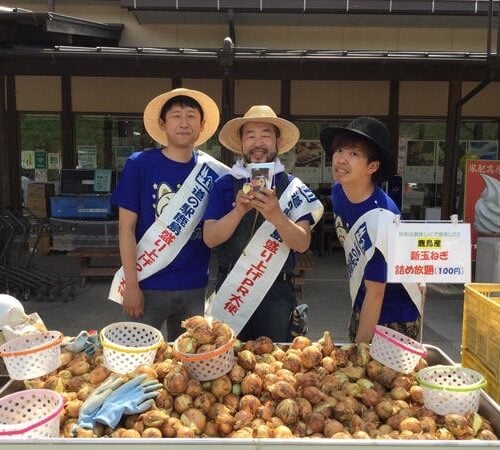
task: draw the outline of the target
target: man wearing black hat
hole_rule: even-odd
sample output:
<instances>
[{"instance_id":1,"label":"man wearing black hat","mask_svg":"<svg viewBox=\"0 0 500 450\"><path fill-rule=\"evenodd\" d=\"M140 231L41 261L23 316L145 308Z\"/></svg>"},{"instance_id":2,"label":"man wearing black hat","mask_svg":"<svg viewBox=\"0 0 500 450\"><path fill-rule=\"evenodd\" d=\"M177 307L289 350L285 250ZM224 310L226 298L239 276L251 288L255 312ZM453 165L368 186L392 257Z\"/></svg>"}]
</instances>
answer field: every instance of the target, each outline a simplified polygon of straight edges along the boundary
<instances>
[{"instance_id":1,"label":"man wearing black hat","mask_svg":"<svg viewBox=\"0 0 500 450\"><path fill-rule=\"evenodd\" d=\"M420 331L421 309L421 296L416 283L386 284L387 276L386 254L387 250L387 226L400 212L392 200L378 185L392 176L393 170L389 131L383 123L371 117L360 117L355 119L346 128L332 127L323 130L320 139L327 156L332 162L332 174L334 181L332 189L332 201L337 235L344 248L349 277L350 291L353 307L349 330L350 340L356 342L370 342L373 335L373 327L378 324L397 330L412 338L417 338Z\"/></svg>"}]
</instances>

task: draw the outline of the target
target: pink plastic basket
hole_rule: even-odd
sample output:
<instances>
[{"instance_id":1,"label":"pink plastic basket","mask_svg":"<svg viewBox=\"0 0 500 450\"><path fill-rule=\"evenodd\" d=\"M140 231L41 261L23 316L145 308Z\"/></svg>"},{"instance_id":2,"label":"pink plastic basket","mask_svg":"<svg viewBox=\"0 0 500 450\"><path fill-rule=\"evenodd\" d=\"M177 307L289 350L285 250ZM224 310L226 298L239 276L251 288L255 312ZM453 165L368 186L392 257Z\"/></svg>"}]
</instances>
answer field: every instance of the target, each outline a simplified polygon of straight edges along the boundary
<instances>
[{"instance_id":1,"label":"pink plastic basket","mask_svg":"<svg viewBox=\"0 0 500 450\"><path fill-rule=\"evenodd\" d=\"M47 374L57 369L60 365L61 355L60 346L62 339L62 334L57 331L45 331L22 336L6 342L0 348L0 354L3 358L10 377L15 380L24 380L36 378Z\"/></svg>"},{"instance_id":2,"label":"pink plastic basket","mask_svg":"<svg viewBox=\"0 0 500 450\"><path fill-rule=\"evenodd\" d=\"M29 390L21 391L0 398L0 438L52 438L59 437L60 414L64 406L64 400L62 396L55 391L44 389L33 389Z\"/></svg>"},{"instance_id":3,"label":"pink plastic basket","mask_svg":"<svg viewBox=\"0 0 500 450\"><path fill-rule=\"evenodd\" d=\"M184 333L175 340L173 349L175 355L187 368L191 377L199 381L204 381L213 380L229 372L234 365L234 353L233 344L235 339L233 334L232 338L224 345L212 351L204 353L196 354L183 353L178 350L178 343L186 333Z\"/></svg>"},{"instance_id":4,"label":"pink plastic basket","mask_svg":"<svg viewBox=\"0 0 500 450\"><path fill-rule=\"evenodd\" d=\"M370 355L376 360L387 367L391 368L401 373L407 374L414 370L420 358L427 356L427 352L423 345L405 335L386 327L376 325L374 328L374 334L370 348Z\"/></svg>"}]
</instances>

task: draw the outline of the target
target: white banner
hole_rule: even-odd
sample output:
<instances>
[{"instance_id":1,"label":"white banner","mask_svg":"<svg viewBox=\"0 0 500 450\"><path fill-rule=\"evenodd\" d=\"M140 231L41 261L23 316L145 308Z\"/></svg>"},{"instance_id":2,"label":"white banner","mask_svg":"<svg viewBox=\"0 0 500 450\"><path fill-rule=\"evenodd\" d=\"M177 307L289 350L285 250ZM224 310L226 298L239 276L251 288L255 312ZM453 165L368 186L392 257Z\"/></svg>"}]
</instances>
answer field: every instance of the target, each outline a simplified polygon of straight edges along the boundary
<instances>
[{"instance_id":1,"label":"white banner","mask_svg":"<svg viewBox=\"0 0 500 450\"><path fill-rule=\"evenodd\" d=\"M388 235L392 237L388 241L387 269L388 273L388 282L462 283L471 282L471 243L470 224L443 222L439 223L419 222L396 222L389 224Z\"/></svg>"},{"instance_id":2,"label":"white banner","mask_svg":"<svg viewBox=\"0 0 500 450\"><path fill-rule=\"evenodd\" d=\"M229 171L229 168L205 153L199 152L197 163L172 200L163 210L161 215L150 227L137 244L137 259L136 264L138 281L143 280L169 265L173 261L189 239L202 218L208 201L209 194L216 179ZM124 271L122 266L115 275L108 296L109 300L122 304L125 287Z\"/></svg>"},{"instance_id":3,"label":"white banner","mask_svg":"<svg viewBox=\"0 0 500 450\"><path fill-rule=\"evenodd\" d=\"M241 331L261 302L279 274L288 256L290 249L282 240L274 226L266 220L259 228L254 235L210 303L207 313L217 319L230 325L237 334ZM319 221L323 213L323 206L313 193L296 177L289 185L279 199L280 207L293 222L310 213L314 220L313 226Z\"/></svg>"}]
</instances>

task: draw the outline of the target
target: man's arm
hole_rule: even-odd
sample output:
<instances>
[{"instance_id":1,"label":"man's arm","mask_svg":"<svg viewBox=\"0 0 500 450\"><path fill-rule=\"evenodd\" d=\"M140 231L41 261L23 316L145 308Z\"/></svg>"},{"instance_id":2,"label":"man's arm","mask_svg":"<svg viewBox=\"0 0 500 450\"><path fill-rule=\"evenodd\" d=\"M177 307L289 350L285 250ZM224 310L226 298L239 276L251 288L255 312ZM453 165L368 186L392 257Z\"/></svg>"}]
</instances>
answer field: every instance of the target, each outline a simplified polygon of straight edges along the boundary
<instances>
[{"instance_id":1,"label":"man's arm","mask_svg":"<svg viewBox=\"0 0 500 450\"><path fill-rule=\"evenodd\" d=\"M125 284L125 288L123 302L123 308L126 313L132 317L137 318L141 317L143 313L144 297L138 282L136 265L137 259L137 244L135 234L135 230L138 217L136 213L121 207L119 209L119 247L121 260L124 272Z\"/></svg>"},{"instance_id":2,"label":"man's arm","mask_svg":"<svg viewBox=\"0 0 500 450\"><path fill-rule=\"evenodd\" d=\"M235 230L246 213L251 209L250 202L253 196L248 194L244 194L241 189L237 194L235 202L235 206L231 211L221 218L217 220L205 220L203 228L203 239L205 243L209 248L213 248L227 241L233 234Z\"/></svg>"},{"instance_id":3,"label":"man's arm","mask_svg":"<svg viewBox=\"0 0 500 450\"><path fill-rule=\"evenodd\" d=\"M369 343L373 336L373 328L378 323L385 291L385 283L382 283L368 280L364 280L366 290L364 299L360 314L360 318L358 328L355 339L355 343L364 342Z\"/></svg>"},{"instance_id":4,"label":"man's arm","mask_svg":"<svg viewBox=\"0 0 500 450\"><path fill-rule=\"evenodd\" d=\"M311 236L311 230L309 221L303 220L295 223L288 218L281 209L274 190L264 188L254 194L254 199L251 204L271 223L275 226L281 237L289 248L298 252L304 252L308 250L310 246Z\"/></svg>"}]
</instances>

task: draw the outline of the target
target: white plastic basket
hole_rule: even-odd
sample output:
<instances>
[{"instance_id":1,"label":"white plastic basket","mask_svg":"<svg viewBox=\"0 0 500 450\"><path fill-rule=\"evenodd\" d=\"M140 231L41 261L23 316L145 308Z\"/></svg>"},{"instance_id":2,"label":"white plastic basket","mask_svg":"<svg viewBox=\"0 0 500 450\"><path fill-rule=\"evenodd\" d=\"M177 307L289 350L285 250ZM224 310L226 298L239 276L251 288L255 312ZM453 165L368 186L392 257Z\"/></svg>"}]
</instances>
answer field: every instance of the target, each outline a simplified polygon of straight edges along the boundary
<instances>
[{"instance_id":1,"label":"white plastic basket","mask_svg":"<svg viewBox=\"0 0 500 450\"><path fill-rule=\"evenodd\" d=\"M126 374L134 370L141 365L153 364L157 350L163 342L163 337L160 331L153 327L148 325L134 322L118 322L109 325L102 329L100 335L100 339L103 349L104 365L110 370L116 373L122 374Z\"/></svg>"},{"instance_id":2,"label":"white plastic basket","mask_svg":"<svg viewBox=\"0 0 500 450\"><path fill-rule=\"evenodd\" d=\"M43 331L19 337L4 343L0 348L0 354L3 358L8 372L11 379L16 380L24 380L36 378L47 374L55 370L60 366L61 360L61 352L60 347L62 340L62 334L57 331Z\"/></svg>"},{"instance_id":3,"label":"white plastic basket","mask_svg":"<svg viewBox=\"0 0 500 450\"><path fill-rule=\"evenodd\" d=\"M178 350L178 344L185 335L185 332L175 340L173 348L174 354L187 368L191 377L200 381L204 381L213 380L228 373L234 365L234 352L233 345L235 338L234 333L229 341L222 346L212 351L198 354L183 353Z\"/></svg>"},{"instance_id":4,"label":"white plastic basket","mask_svg":"<svg viewBox=\"0 0 500 450\"><path fill-rule=\"evenodd\" d=\"M406 374L412 372L420 359L427 357L427 352L423 345L403 334L384 326L376 325L374 328L374 333L370 348L370 356L382 364L399 372Z\"/></svg>"},{"instance_id":5,"label":"white plastic basket","mask_svg":"<svg viewBox=\"0 0 500 450\"><path fill-rule=\"evenodd\" d=\"M417 380L422 387L423 399L425 407L440 415L444 415L452 413L464 415L468 412L477 412L479 405L480 395L480 391L486 384L486 380L479 372L458 366L451 366L437 365L421 369L416 376Z\"/></svg>"},{"instance_id":6,"label":"white plastic basket","mask_svg":"<svg viewBox=\"0 0 500 450\"><path fill-rule=\"evenodd\" d=\"M0 438L52 438L59 437L60 414L64 406L64 401L62 396L55 391L44 389L32 389L17 392L0 398Z\"/></svg>"}]
</instances>

